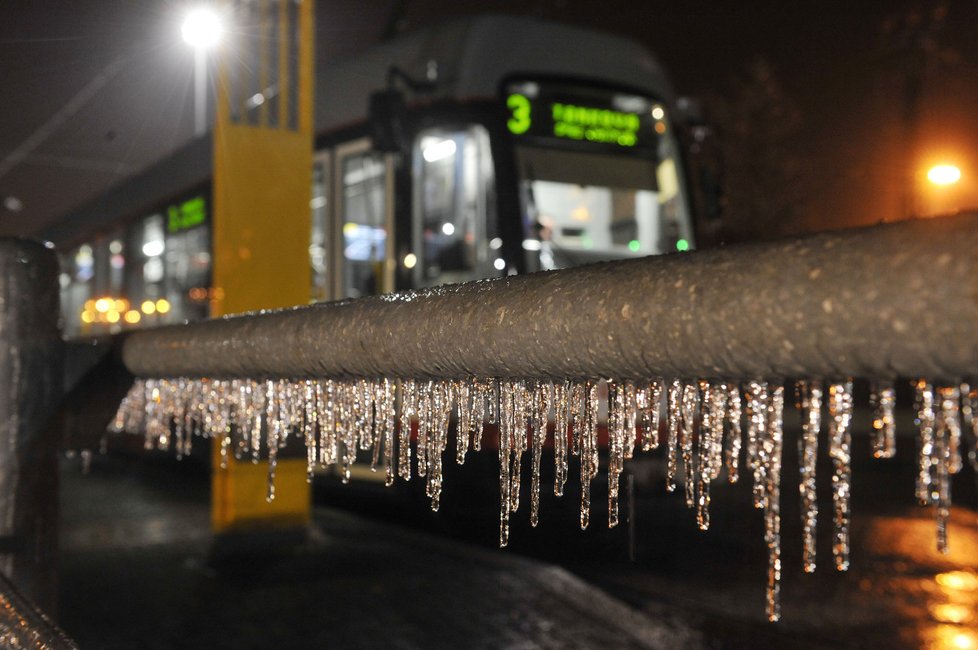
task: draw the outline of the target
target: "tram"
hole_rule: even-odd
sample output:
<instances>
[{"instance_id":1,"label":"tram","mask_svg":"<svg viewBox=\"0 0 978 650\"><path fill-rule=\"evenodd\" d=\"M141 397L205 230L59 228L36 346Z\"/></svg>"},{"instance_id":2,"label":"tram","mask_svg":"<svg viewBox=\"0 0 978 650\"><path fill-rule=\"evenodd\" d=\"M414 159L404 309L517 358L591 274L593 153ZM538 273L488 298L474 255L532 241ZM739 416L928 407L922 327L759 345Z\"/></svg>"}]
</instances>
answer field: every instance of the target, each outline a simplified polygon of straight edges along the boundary
<instances>
[{"instance_id":1,"label":"tram","mask_svg":"<svg viewBox=\"0 0 978 650\"><path fill-rule=\"evenodd\" d=\"M695 245L690 186L678 134L675 99L662 68L645 48L626 39L589 30L518 17L484 16L462 20L401 36L343 62L319 68L316 81L314 167L310 170L312 223L309 239L310 301L331 300L687 249ZM62 308L66 336L77 337L207 318L217 288L211 285L212 241L211 233L212 157L210 138L202 138L73 212L42 233L62 250Z\"/></svg>"}]
</instances>

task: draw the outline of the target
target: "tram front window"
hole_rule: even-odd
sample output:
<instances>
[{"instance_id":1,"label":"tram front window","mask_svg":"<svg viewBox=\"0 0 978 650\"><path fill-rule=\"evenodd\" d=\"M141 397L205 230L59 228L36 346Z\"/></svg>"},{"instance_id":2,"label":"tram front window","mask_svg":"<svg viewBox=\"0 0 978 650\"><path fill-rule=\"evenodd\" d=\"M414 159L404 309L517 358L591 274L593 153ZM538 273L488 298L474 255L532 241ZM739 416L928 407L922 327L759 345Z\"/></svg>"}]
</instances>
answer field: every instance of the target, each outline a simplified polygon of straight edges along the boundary
<instances>
[{"instance_id":1,"label":"tram front window","mask_svg":"<svg viewBox=\"0 0 978 650\"><path fill-rule=\"evenodd\" d=\"M692 230L675 159L668 157L657 162L646 158L522 147L519 151L522 196L524 207L524 248L528 254L530 268L543 270L568 267L591 262L664 253L688 248Z\"/></svg>"}]
</instances>

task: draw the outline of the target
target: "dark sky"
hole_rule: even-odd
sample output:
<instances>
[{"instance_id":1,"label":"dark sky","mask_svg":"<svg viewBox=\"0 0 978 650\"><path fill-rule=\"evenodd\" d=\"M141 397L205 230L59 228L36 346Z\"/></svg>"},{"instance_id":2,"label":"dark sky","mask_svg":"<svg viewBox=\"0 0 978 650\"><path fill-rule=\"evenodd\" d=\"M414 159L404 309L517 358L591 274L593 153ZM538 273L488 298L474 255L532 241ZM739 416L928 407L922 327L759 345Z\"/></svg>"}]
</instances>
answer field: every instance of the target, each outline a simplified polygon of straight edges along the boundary
<instances>
[{"instance_id":1,"label":"dark sky","mask_svg":"<svg viewBox=\"0 0 978 650\"><path fill-rule=\"evenodd\" d=\"M736 80L758 58L769 63L776 83L801 117L791 152L802 163L808 227L831 227L898 216L907 137L903 111L907 65L919 51L926 52L916 143L921 168L932 159L947 157L962 167L965 180L944 197L921 192L918 207L926 211L978 205L978 111L978 2L948 0L946 17L923 47L902 48L900 34L921 32L912 26L915 8L925 8L923 25L933 24L932 3L851 1L755 2L750 3L562 0L532 1L408 0L401 8L399 28L410 29L474 11L528 14L624 34L647 45L663 61L679 92L719 103L737 97ZM28 233L186 142L192 131L192 56L179 37L179 22L189 3L172 0L76 0L72 3L5 0L0 6L0 78L4 89L0 115L0 196L14 195L24 203L18 214L0 207L0 233ZM396 0L318 0L318 63L351 55L379 40L391 19ZM728 167L745 161L727 160Z\"/></svg>"}]
</instances>

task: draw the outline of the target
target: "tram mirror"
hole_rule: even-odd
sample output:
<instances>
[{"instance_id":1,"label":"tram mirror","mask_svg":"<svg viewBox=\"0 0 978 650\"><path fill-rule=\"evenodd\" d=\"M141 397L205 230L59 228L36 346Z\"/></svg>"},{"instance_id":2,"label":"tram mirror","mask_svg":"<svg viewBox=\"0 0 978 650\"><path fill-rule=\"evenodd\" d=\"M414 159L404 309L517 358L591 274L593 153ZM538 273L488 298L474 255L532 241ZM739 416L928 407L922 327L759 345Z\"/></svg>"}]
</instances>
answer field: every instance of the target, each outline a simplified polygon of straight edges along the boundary
<instances>
[{"instance_id":1,"label":"tram mirror","mask_svg":"<svg viewBox=\"0 0 978 650\"><path fill-rule=\"evenodd\" d=\"M405 102L403 94L397 89L387 89L372 93L369 98L368 113L368 127L373 149L382 152L399 152L404 150L406 145L404 135L403 118L405 110Z\"/></svg>"}]
</instances>

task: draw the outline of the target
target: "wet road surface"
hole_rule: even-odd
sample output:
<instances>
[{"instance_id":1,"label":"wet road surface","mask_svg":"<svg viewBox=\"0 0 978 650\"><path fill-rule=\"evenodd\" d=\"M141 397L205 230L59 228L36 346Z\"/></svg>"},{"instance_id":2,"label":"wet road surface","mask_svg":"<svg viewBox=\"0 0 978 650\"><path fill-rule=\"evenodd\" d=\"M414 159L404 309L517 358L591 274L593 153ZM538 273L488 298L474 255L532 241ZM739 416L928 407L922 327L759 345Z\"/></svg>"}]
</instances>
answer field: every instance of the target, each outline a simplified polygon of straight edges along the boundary
<instances>
[{"instance_id":1,"label":"wet road surface","mask_svg":"<svg viewBox=\"0 0 978 650\"><path fill-rule=\"evenodd\" d=\"M841 574L832 567L829 467L819 464L820 512L817 572L803 574L793 434L788 432L782 494L784 579L782 623L768 624L764 618L765 553L761 512L751 508L747 481L734 486L714 484L711 530L701 533L679 494L666 494L662 485L664 466L661 457L639 458L630 465L635 487L630 521L609 532L597 478L591 530L579 532L575 490L559 500L544 492L539 528L530 529L523 509L514 517L510 550L496 551L498 492L494 454L473 455L462 469L447 465L441 513L429 513L416 485L391 491L372 485L339 487L326 479L317 490L317 501L348 509L318 508L310 535L299 545L283 545L280 553L247 553L220 561L213 559L208 531L207 480L199 465L152 459L95 458L90 476L82 477L76 462L63 468L62 595L60 622L85 648L272 647L742 648L847 647L978 649L978 541L974 478L969 468L955 479L949 555L937 554L932 511L914 504L913 439L901 437L897 460L871 461L867 438L856 436L853 449L852 568Z\"/></svg>"}]
</instances>

